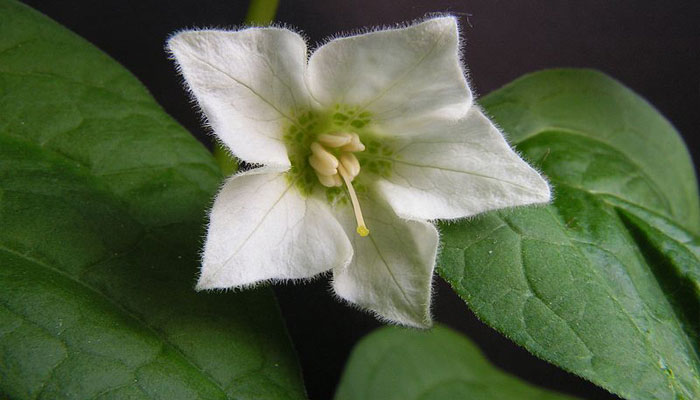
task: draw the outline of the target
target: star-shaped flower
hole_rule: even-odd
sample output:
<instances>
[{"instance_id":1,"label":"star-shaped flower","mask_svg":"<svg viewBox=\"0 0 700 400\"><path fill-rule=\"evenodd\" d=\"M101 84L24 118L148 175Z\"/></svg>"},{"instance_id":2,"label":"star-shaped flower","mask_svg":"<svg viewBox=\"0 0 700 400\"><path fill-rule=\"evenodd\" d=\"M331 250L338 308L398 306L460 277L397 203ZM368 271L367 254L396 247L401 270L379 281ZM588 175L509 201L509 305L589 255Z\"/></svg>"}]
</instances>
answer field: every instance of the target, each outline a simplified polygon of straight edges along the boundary
<instances>
[{"instance_id":1,"label":"star-shaped flower","mask_svg":"<svg viewBox=\"0 0 700 400\"><path fill-rule=\"evenodd\" d=\"M222 186L211 211L198 289L240 288L266 281L306 279L332 269L335 294L391 322L420 327L430 326L431 285L439 239L437 228L429 220L462 218L495 209L550 201L549 184L512 151L498 130L474 103L460 61L457 19L448 16L429 19L409 26L334 39L321 46L308 58L305 39L291 30L278 28L252 28L235 31L201 30L179 32L167 43L190 89L218 138L241 160L261 166L233 176Z\"/></svg>"}]
</instances>

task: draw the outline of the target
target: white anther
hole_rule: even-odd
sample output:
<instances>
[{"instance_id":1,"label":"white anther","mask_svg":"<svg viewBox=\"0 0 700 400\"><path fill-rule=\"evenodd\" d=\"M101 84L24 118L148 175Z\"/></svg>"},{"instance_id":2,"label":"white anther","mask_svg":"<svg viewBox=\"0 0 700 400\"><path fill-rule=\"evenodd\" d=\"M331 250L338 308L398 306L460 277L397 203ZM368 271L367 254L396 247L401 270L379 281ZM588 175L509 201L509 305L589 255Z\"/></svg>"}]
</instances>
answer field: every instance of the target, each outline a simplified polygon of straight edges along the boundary
<instances>
[{"instance_id":1,"label":"white anther","mask_svg":"<svg viewBox=\"0 0 700 400\"><path fill-rule=\"evenodd\" d=\"M337 173L333 175L329 176L330 175L323 175L321 174L317 171L315 171L318 179L321 184L326 187L337 187L342 185L342 178Z\"/></svg>"},{"instance_id":2,"label":"white anther","mask_svg":"<svg viewBox=\"0 0 700 400\"><path fill-rule=\"evenodd\" d=\"M339 159L340 163L345 169L348 173L349 177L351 181L359 174L360 170L360 164L357 158L353 153L347 152L342 152Z\"/></svg>"},{"instance_id":3,"label":"white anther","mask_svg":"<svg viewBox=\"0 0 700 400\"><path fill-rule=\"evenodd\" d=\"M352 138L352 135L348 133L335 133L333 134L322 134L317 137L318 141L325 146L332 147L330 148L335 148L343 146L351 142Z\"/></svg>"},{"instance_id":4,"label":"white anther","mask_svg":"<svg viewBox=\"0 0 700 400\"><path fill-rule=\"evenodd\" d=\"M337 174L337 167L338 163L336 158L336 167L333 166L333 163L328 160L328 158L321 158L314 154L308 158L308 163L312 166L314 170L320 174L330 176ZM335 157L332 158L335 159Z\"/></svg>"},{"instance_id":5,"label":"white anther","mask_svg":"<svg viewBox=\"0 0 700 400\"><path fill-rule=\"evenodd\" d=\"M360 140L359 136L355 133L353 133L352 136L351 141L340 149L341 151L354 152L362 151L366 150L364 145Z\"/></svg>"},{"instance_id":6,"label":"white anther","mask_svg":"<svg viewBox=\"0 0 700 400\"><path fill-rule=\"evenodd\" d=\"M337 168L339 163L337 158L327 150L323 146L316 142L313 142L310 147L314 157L315 156L327 166L331 168Z\"/></svg>"}]
</instances>

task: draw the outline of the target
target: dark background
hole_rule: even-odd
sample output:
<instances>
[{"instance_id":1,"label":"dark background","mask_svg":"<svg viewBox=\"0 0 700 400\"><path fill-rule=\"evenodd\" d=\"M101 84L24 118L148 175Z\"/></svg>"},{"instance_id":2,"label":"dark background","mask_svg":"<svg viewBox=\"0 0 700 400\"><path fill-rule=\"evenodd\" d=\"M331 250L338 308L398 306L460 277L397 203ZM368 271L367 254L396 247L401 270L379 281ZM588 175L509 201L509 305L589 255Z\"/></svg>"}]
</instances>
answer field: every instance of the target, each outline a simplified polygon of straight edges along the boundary
<instances>
[{"instance_id":1,"label":"dark background","mask_svg":"<svg viewBox=\"0 0 700 400\"><path fill-rule=\"evenodd\" d=\"M313 45L340 31L351 31L366 26L392 24L421 17L430 12L450 12L460 17L465 41L464 54L476 94L486 94L525 73L552 67L586 67L598 69L616 78L649 100L679 129L696 161L700 158L697 130L700 119L700 1L580 1L425 0L395 1L369 0L281 0L277 20L304 31ZM85 0L27 0L26 2L92 42L127 67L146 85L164 108L203 142L209 146L210 140L163 50L163 44L170 32L189 27L231 27L243 23L248 1L210 0L191 1ZM293 341L298 352L310 398L316 400L331 398L352 346L360 338L380 324L370 316L335 301L326 278L308 284L277 286L276 291ZM533 383L591 399L615 399L606 391L535 358L477 320L445 283L437 279L434 307L435 319L463 332L475 341L496 365Z\"/></svg>"}]
</instances>

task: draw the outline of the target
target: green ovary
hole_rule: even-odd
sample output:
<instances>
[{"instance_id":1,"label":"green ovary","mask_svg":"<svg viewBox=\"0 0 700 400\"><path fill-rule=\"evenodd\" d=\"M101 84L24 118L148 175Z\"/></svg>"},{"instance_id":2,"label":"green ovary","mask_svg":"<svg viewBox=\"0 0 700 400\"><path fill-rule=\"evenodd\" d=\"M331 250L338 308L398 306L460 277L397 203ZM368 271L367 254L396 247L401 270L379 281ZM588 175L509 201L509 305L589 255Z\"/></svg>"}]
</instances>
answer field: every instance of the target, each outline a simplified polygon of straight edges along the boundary
<instances>
[{"instance_id":1,"label":"green ovary","mask_svg":"<svg viewBox=\"0 0 700 400\"><path fill-rule=\"evenodd\" d=\"M326 187L321 184L313 168L309 163L308 159L312 154L311 147L312 143L317 142L320 135L344 133L357 134L365 146L365 150L354 153L360 163L361 171L354 179L353 184L358 196L367 191L367 185L378 176L389 176L392 168L391 157L394 153L387 140L381 140L375 131L376 127L372 124L371 115L365 111L360 112L354 107L338 105L328 112L308 111L294 114L295 120L289 124L285 130L284 139L292 166L287 173L287 178L297 186L302 194L307 196L321 189L331 204L348 202L347 194L343 187ZM335 156L339 156L338 151L329 149Z\"/></svg>"}]
</instances>

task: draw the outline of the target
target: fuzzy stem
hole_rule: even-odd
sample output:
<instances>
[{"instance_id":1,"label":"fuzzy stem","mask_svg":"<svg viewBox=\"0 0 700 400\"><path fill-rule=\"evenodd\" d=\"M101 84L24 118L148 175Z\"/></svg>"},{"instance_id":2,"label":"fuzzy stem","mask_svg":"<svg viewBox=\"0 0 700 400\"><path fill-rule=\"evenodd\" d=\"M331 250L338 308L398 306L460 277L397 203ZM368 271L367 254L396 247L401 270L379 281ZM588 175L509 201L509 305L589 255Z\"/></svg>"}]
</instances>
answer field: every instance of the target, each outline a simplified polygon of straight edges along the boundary
<instances>
[{"instance_id":1,"label":"fuzzy stem","mask_svg":"<svg viewBox=\"0 0 700 400\"><path fill-rule=\"evenodd\" d=\"M279 2L279 0L251 0L244 22L247 25L255 25L260 26L269 24L274 20ZM231 157L222 144L217 142L214 147L213 155L217 163L220 167L224 175L228 176L237 171L238 167L238 161Z\"/></svg>"},{"instance_id":2,"label":"fuzzy stem","mask_svg":"<svg viewBox=\"0 0 700 400\"><path fill-rule=\"evenodd\" d=\"M253 25L268 25L274 20L278 6L279 0L251 0L245 20L246 24Z\"/></svg>"}]
</instances>

